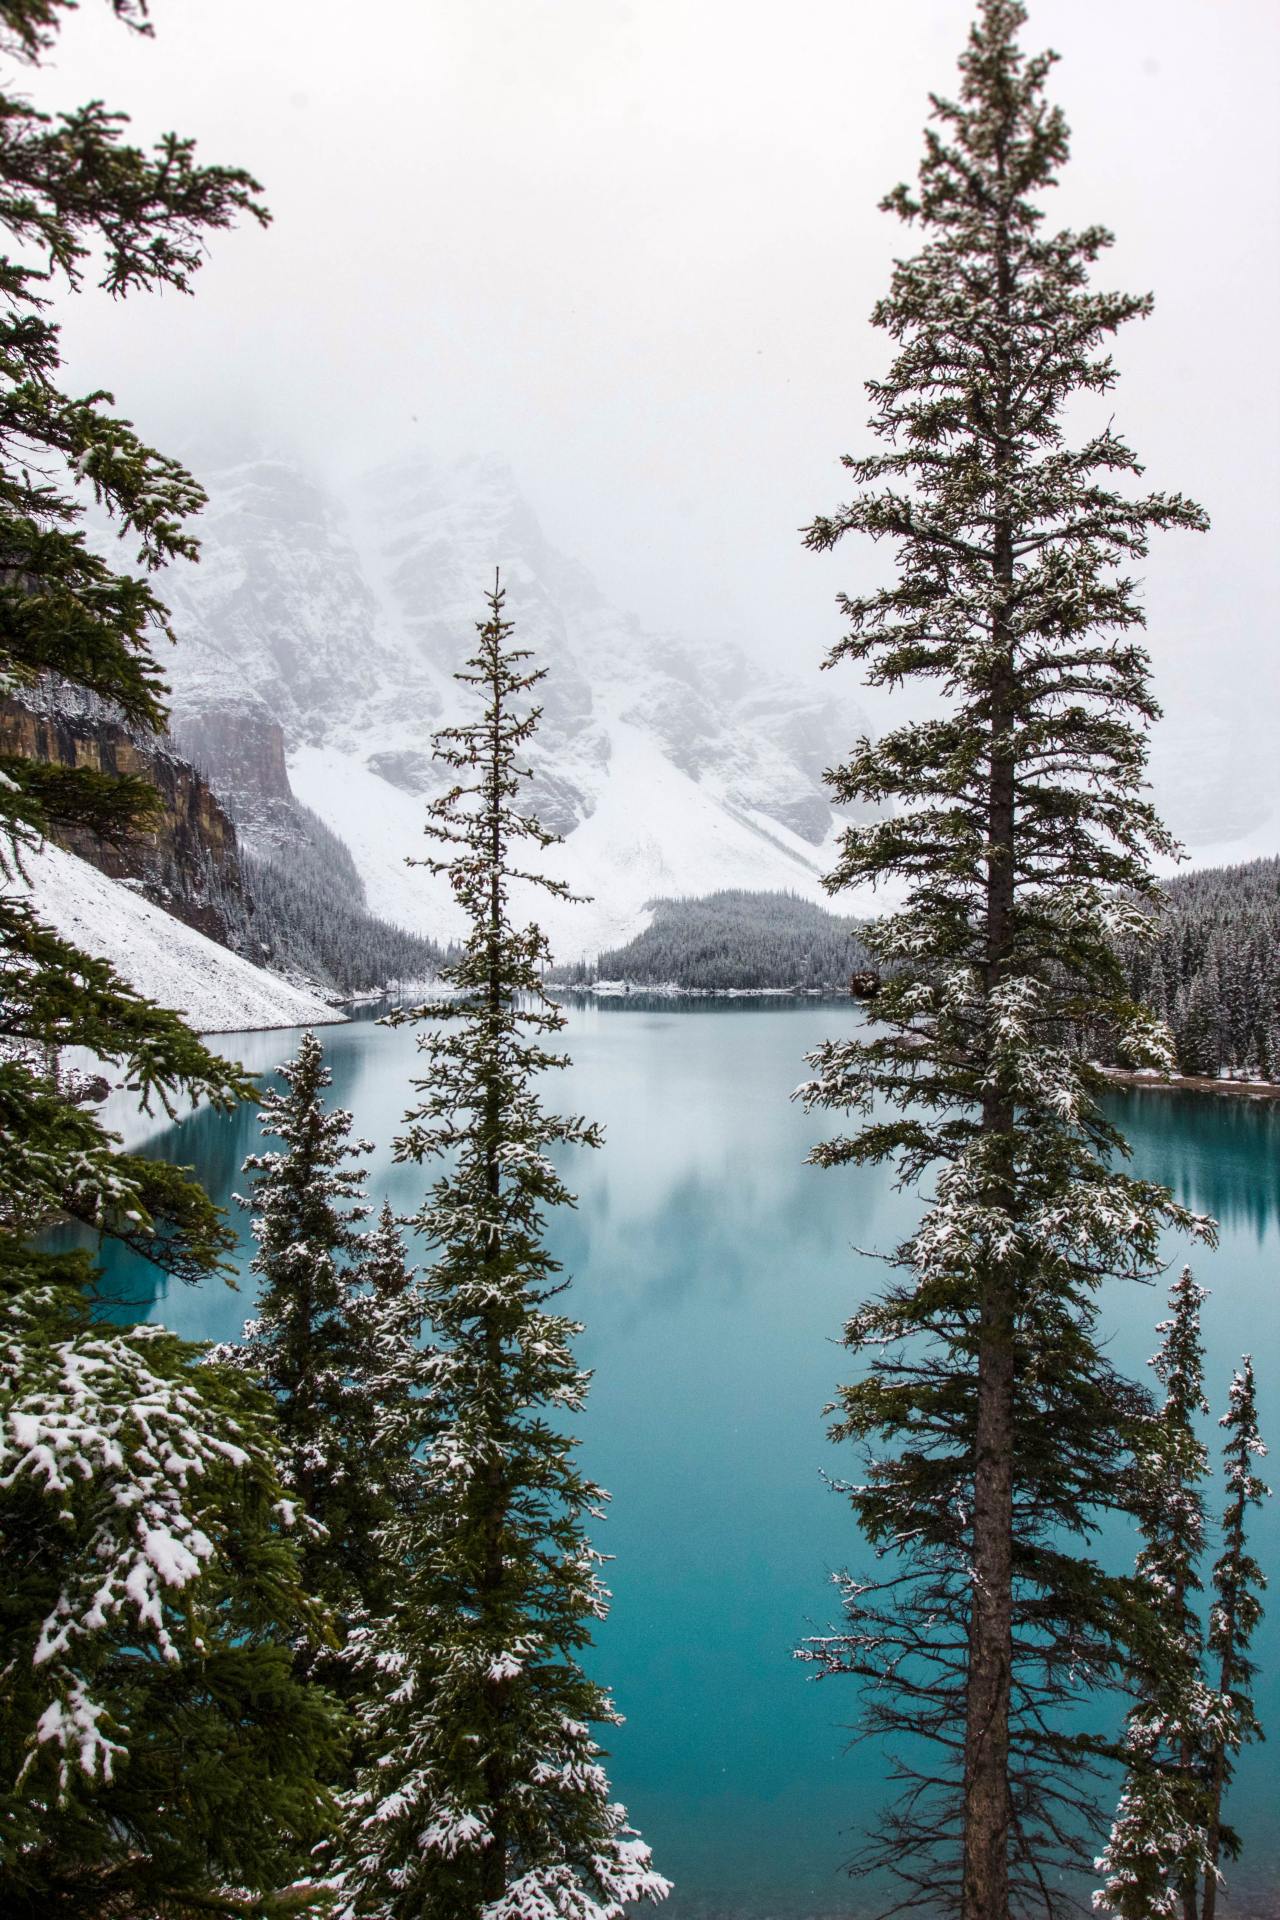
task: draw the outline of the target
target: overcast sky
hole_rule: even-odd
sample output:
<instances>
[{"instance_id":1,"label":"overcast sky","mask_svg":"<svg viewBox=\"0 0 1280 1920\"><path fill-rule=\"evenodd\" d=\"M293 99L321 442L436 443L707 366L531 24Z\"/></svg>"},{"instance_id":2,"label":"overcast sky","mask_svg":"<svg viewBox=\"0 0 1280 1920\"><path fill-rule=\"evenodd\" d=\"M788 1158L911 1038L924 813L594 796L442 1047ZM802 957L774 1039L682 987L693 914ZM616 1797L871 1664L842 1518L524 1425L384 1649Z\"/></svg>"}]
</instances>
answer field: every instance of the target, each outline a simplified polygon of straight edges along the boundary
<instances>
[{"instance_id":1,"label":"overcast sky","mask_svg":"<svg viewBox=\"0 0 1280 1920\"><path fill-rule=\"evenodd\" d=\"M837 456L866 447L864 380L885 366L887 343L866 321L907 233L876 207L884 190L915 173L930 88L949 91L971 14L968 0L378 0L154 0L155 42L137 41L89 0L65 30L56 66L30 83L42 105L102 96L149 135L170 127L197 136L204 157L249 166L265 184L275 226L216 237L194 299L77 300L65 315L76 379L114 387L120 405L162 444L182 452L228 421L332 466L371 463L415 444L436 455L503 453L557 544L584 562L617 603L691 637L737 635L758 651L812 665L840 631L832 597L880 564L849 542L826 560L803 554L795 529L845 494ZM1277 235L1280 9L1273 0L1033 0L1026 44L1062 54L1052 85L1075 135L1058 202L1063 222L1103 221L1117 232L1106 279L1156 293L1156 315L1121 335L1115 420L1147 463L1150 483L1192 492L1212 513L1212 535L1160 538L1146 569L1152 647L1169 713L1159 763L1161 796L1184 831L1201 815L1200 839L1259 826L1250 787L1280 792L1276 747L1280 403Z\"/></svg>"}]
</instances>

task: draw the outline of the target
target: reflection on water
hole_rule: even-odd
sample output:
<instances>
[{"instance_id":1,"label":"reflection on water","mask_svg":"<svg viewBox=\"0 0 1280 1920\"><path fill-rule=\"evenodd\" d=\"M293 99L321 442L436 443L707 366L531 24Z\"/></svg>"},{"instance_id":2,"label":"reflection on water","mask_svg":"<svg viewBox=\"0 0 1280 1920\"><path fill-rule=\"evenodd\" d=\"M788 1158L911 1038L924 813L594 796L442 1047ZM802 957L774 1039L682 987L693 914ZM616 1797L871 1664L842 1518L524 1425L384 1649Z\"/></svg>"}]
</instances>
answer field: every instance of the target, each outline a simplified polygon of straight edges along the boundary
<instances>
[{"instance_id":1,"label":"reflection on water","mask_svg":"<svg viewBox=\"0 0 1280 1920\"><path fill-rule=\"evenodd\" d=\"M1211 1213L1226 1230L1251 1232L1259 1244L1273 1227L1280 1209L1280 1102L1240 1095L1134 1090L1118 1094L1108 1101L1109 1110L1134 1147L1145 1171L1174 1188L1182 1199L1200 1211Z\"/></svg>"},{"instance_id":2,"label":"reflection on water","mask_svg":"<svg viewBox=\"0 0 1280 1920\"><path fill-rule=\"evenodd\" d=\"M613 1555L614 1612L600 1633L599 1667L629 1719L613 1740L613 1782L680 1889L670 1914L806 1917L862 1912L869 1896L840 1876L857 1828L878 1802L884 1759L874 1749L846 1744L857 1701L838 1681L816 1686L788 1656L797 1639L830 1623L827 1571L859 1557L859 1543L842 1503L825 1490L821 1474L844 1464L825 1440L820 1410L853 1363L835 1342L850 1311L883 1275L852 1247L891 1247L911 1224L916 1204L877 1169L822 1174L803 1162L819 1124L789 1102L806 1048L857 1023L851 1005L627 1002L574 1007L567 1042L575 1064L550 1089L557 1103L605 1123L605 1151L566 1155L563 1167L581 1205L552 1221L551 1244L574 1278L571 1307L587 1323L581 1353L596 1375L582 1431L586 1465L615 1496L600 1545ZM1277 1109L1268 1104L1146 1092L1116 1093L1111 1108L1135 1143L1137 1168L1223 1220L1222 1250L1195 1262L1209 1288L1205 1342L1215 1403L1243 1346L1257 1355L1266 1427L1280 1446L1280 1344L1277 1340ZM416 1065L412 1036L361 1022L323 1034L338 1101L354 1110L357 1131L372 1140L370 1196L408 1212L422 1195L424 1170L391 1164L390 1151ZM248 1289L140 1289L138 1263L114 1261L108 1282L196 1338L233 1336L251 1306ZM238 1166L259 1141L253 1115L199 1115L151 1148L195 1164L220 1200L243 1184ZM1243 1884L1274 1880L1280 1833L1265 1747L1246 1754L1232 1808L1251 1853ZM1117 1360L1137 1371L1151 1351L1163 1296L1131 1287L1105 1303ZM1260 1647L1262 1712L1280 1738L1280 1579ZM226 1042L261 1070L289 1051L292 1036L271 1033ZM1276 1512L1258 1529L1263 1563L1280 1570ZM239 1215L242 1267L248 1263L247 1220Z\"/></svg>"}]
</instances>

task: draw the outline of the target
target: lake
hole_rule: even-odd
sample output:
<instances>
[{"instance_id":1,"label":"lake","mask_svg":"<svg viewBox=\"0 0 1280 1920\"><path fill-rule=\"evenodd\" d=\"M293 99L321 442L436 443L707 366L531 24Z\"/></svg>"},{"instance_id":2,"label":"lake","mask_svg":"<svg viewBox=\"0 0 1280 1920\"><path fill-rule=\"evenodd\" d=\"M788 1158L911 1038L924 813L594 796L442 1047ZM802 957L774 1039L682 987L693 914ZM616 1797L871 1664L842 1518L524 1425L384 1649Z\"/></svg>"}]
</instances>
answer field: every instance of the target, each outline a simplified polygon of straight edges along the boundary
<instances>
[{"instance_id":1,"label":"lake","mask_svg":"<svg viewBox=\"0 0 1280 1920\"><path fill-rule=\"evenodd\" d=\"M734 1002L575 1006L565 1040L574 1063L553 1088L557 1105L605 1124L605 1150L576 1153L564 1166L581 1204L552 1222L552 1246L574 1278L570 1309L587 1324L579 1353L596 1374L581 1429L586 1466L614 1497L597 1544L610 1553L614 1612L599 1634L597 1668L628 1720L610 1740L612 1784L677 1888L671 1919L803 1920L873 1911L872 1893L840 1872L880 1796L883 1756L848 1740L857 1705L852 1681L814 1682L790 1649L834 1620L829 1571L859 1562L862 1548L846 1506L823 1482L853 1465L825 1439L822 1408L852 1365L837 1339L848 1312L881 1282L877 1265L853 1250L894 1245L918 1210L882 1170L820 1172L803 1161L822 1124L789 1102L809 1046L858 1023L851 1004ZM1271 1102L1143 1091L1116 1094L1111 1108L1135 1146L1135 1167L1221 1220L1221 1250L1196 1256L1197 1277L1213 1291L1204 1314L1210 1400L1217 1415L1241 1349L1258 1362L1263 1429L1280 1448L1280 1111ZM420 1200L424 1172L389 1161L415 1061L412 1035L363 1020L321 1032L334 1077L333 1100L354 1110L357 1132L374 1141L369 1194L407 1213ZM1228 1810L1247 1842L1229 1911L1262 1913L1280 1907L1280 1799L1268 1747L1246 1752ZM111 1291L193 1338L234 1338L253 1296L217 1284L156 1294L145 1271L111 1260ZM244 1186L239 1164L260 1138L247 1110L229 1118L200 1113L147 1147L196 1167L217 1200ZM1280 1501L1255 1522L1255 1546L1276 1587L1258 1641L1260 1715L1280 1740ZM1128 1287L1106 1302L1115 1359L1136 1372L1154 1349L1164 1292ZM229 1035L216 1044L263 1071L291 1053L294 1034Z\"/></svg>"}]
</instances>

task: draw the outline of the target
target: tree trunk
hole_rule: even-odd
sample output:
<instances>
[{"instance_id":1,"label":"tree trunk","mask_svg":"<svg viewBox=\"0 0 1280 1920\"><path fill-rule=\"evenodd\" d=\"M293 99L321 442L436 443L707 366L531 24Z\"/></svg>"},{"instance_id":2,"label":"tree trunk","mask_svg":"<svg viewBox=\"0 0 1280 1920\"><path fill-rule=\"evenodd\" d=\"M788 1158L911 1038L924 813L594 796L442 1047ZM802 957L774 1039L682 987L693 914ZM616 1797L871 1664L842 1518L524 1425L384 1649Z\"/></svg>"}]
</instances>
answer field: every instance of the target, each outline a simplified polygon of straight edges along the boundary
<instances>
[{"instance_id":1,"label":"tree trunk","mask_svg":"<svg viewBox=\"0 0 1280 1920\"><path fill-rule=\"evenodd\" d=\"M1213 1750L1209 1791L1210 1797L1207 1833L1207 1849L1210 1866L1204 1877L1201 1920L1215 1920L1218 1885L1216 1870L1222 1847L1221 1810L1226 1783L1227 1753L1225 1744L1221 1739ZM1238 1580L1234 1580L1224 1607L1223 1651L1219 1680L1219 1692L1225 1696L1229 1694L1236 1678L1234 1654L1236 1628ZM1231 1513L1229 1535L1233 1558L1237 1564L1243 1555L1244 1506L1242 1501Z\"/></svg>"},{"instance_id":2,"label":"tree trunk","mask_svg":"<svg viewBox=\"0 0 1280 1920\"><path fill-rule=\"evenodd\" d=\"M981 1287L972 1523L972 1586L966 1690L964 1769L962 1912L965 1920L1009 1920L1009 1730L1012 1666L1012 1611L1015 1276L1004 1261L987 1265ZM1014 576L1013 524L1005 499L997 493L992 556L993 574L1005 597L991 627L998 661L991 680L984 989L988 999L1005 980L1012 947L1015 889L1015 766L1012 739L1016 686L1010 607ZM982 1131L998 1142L989 1199L998 1211L1016 1213L1010 1150L1015 1108L999 1086L982 1099ZM1000 367L995 409L997 478L1008 475L1011 457L1011 368L1006 347ZM1011 292L1008 237L1002 224L998 229L995 260L997 305L1007 329Z\"/></svg>"},{"instance_id":3,"label":"tree trunk","mask_svg":"<svg viewBox=\"0 0 1280 1920\"><path fill-rule=\"evenodd\" d=\"M502 910L500 876L504 853L500 821L501 791L500 697L495 669L492 697L494 712L489 802L491 813L489 916L488 1005L491 1043L498 1032L502 1014L503 983L501 957ZM492 1750L484 1766L492 1839L482 1858L482 1896L487 1904L506 1893L509 1843L508 1784L502 1759ZM485 1485L484 1554L479 1597L482 1610L491 1611L502 1593L508 1494L502 1464L496 1457L490 1464ZM492 1068L485 1109L487 1191L495 1218L501 1190L502 1107ZM503 1332L490 1309L484 1331L490 1391L495 1409L502 1407ZM490 1734L495 1739L502 1723L507 1680L488 1681ZM491 1238L485 1260L497 1260L498 1250Z\"/></svg>"},{"instance_id":4,"label":"tree trunk","mask_svg":"<svg viewBox=\"0 0 1280 1920\"><path fill-rule=\"evenodd\" d=\"M1009 1776L1009 1716L1012 1658L1012 1503L1013 1319L1007 1285L999 1274L989 1281L984 1292L979 1366L973 1528L973 1580L969 1637L965 1742L963 1904L964 1920L1004 1920L1008 1913Z\"/></svg>"},{"instance_id":5,"label":"tree trunk","mask_svg":"<svg viewBox=\"0 0 1280 1920\"><path fill-rule=\"evenodd\" d=\"M1183 1920L1198 1920L1197 1904L1198 1874L1193 1870L1184 1876L1179 1891ZM1180 1744L1179 1759L1182 1780L1189 1785L1194 1782L1197 1757L1197 1749L1188 1732L1184 1731ZM1186 1604L1185 1580L1181 1576L1175 1583L1173 1618L1182 1623ZM1187 1540L1182 1535L1180 1542L1182 1565L1187 1565Z\"/></svg>"},{"instance_id":6,"label":"tree trunk","mask_svg":"<svg viewBox=\"0 0 1280 1920\"><path fill-rule=\"evenodd\" d=\"M963 1920L1008 1920L1009 1776L1009 1718L1012 1664L1012 1599L1015 1279L1006 1265L991 1263L983 1277L980 1310L972 1533L972 1582L965 1726ZM989 831L992 853L987 871L987 994L1001 981L1010 947L1013 900L1014 781L1007 741L1012 672L1002 673L993 696ZM1014 1117L1011 1103L999 1090L983 1102L983 1133L1009 1141ZM999 1209L1012 1211L1012 1167L1006 1166L995 1182L990 1198Z\"/></svg>"}]
</instances>

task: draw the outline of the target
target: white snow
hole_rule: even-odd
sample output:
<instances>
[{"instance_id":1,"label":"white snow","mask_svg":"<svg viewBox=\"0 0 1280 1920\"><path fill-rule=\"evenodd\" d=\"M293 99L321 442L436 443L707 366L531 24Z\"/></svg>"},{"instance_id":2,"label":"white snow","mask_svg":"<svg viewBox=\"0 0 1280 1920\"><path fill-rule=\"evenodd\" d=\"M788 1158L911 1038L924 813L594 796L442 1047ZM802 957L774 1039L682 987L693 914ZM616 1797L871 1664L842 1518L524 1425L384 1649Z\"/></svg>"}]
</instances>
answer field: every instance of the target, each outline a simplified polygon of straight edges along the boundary
<instances>
[{"instance_id":1,"label":"white snow","mask_svg":"<svg viewBox=\"0 0 1280 1920\"><path fill-rule=\"evenodd\" d=\"M515 896L518 911L544 926L558 963L569 963L625 943L648 922L647 904L657 897L693 897L723 889L788 890L830 906L820 881L835 859L832 841L816 848L776 821L733 811L711 781L696 781L676 767L647 733L621 719L610 719L608 777L600 782L594 810L562 846L548 851L540 863L549 876L565 879L586 902L562 902L531 888ZM289 757L289 774L294 793L346 841L365 882L369 911L441 940L459 936L465 929L446 880L405 864L434 850L424 833L425 800L391 786L364 764L364 756L333 746L302 746ZM837 904L840 912L875 910L846 896Z\"/></svg>"},{"instance_id":2,"label":"white snow","mask_svg":"<svg viewBox=\"0 0 1280 1920\"><path fill-rule=\"evenodd\" d=\"M136 991L180 1013L198 1033L215 1033L340 1023L345 1017L339 1010L214 942L72 854L47 843L39 853L23 857L31 878L33 904L44 922L87 952L108 959Z\"/></svg>"}]
</instances>

